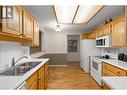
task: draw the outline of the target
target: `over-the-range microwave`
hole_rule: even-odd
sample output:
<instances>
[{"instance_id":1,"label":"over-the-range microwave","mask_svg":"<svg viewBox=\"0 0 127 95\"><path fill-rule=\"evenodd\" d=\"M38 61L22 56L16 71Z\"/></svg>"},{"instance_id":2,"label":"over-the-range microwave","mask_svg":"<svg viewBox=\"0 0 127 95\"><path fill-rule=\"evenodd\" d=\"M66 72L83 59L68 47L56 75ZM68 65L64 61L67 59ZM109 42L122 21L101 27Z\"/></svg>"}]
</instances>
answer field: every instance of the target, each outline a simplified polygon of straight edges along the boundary
<instances>
[{"instance_id":1,"label":"over-the-range microwave","mask_svg":"<svg viewBox=\"0 0 127 95\"><path fill-rule=\"evenodd\" d=\"M107 36L103 36L103 37L96 38L96 47L112 47L112 36L108 35Z\"/></svg>"}]
</instances>

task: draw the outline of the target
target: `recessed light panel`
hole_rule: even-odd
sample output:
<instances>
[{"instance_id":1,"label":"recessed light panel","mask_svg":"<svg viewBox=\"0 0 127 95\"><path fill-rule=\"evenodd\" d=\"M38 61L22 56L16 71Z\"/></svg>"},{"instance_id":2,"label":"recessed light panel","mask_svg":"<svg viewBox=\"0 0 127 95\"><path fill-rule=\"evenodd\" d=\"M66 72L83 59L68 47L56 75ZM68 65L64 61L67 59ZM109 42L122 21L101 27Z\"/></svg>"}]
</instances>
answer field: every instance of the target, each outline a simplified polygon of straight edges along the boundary
<instances>
[{"instance_id":1,"label":"recessed light panel","mask_svg":"<svg viewBox=\"0 0 127 95\"><path fill-rule=\"evenodd\" d=\"M54 7L56 15L58 22L59 23L72 23L74 17L78 6L57 6L55 5Z\"/></svg>"},{"instance_id":2,"label":"recessed light panel","mask_svg":"<svg viewBox=\"0 0 127 95\"><path fill-rule=\"evenodd\" d=\"M78 10L74 19L73 23L87 23L99 10L104 6L99 5L95 6L97 5L92 5L90 6L79 6Z\"/></svg>"}]
</instances>

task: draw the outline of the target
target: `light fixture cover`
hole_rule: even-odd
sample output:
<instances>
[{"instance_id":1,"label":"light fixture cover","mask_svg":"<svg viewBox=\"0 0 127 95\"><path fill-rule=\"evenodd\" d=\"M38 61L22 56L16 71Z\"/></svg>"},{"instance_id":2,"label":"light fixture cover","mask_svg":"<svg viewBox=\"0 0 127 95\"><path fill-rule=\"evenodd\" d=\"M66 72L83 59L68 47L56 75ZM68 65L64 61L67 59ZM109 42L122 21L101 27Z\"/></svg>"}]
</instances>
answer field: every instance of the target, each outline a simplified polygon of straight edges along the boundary
<instances>
[{"instance_id":1,"label":"light fixture cover","mask_svg":"<svg viewBox=\"0 0 127 95\"><path fill-rule=\"evenodd\" d=\"M60 27L61 26L57 25L56 30L56 32L60 32Z\"/></svg>"},{"instance_id":2,"label":"light fixture cover","mask_svg":"<svg viewBox=\"0 0 127 95\"><path fill-rule=\"evenodd\" d=\"M58 6L54 5L55 13L56 13L56 17L58 21L58 23L72 23L74 17L78 6Z\"/></svg>"},{"instance_id":3,"label":"light fixture cover","mask_svg":"<svg viewBox=\"0 0 127 95\"><path fill-rule=\"evenodd\" d=\"M100 5L91 5L89 6L79 6L79 8L74 19L73 23L87 23L99 10L104 6Z\"/></svg>"}]
</instances>

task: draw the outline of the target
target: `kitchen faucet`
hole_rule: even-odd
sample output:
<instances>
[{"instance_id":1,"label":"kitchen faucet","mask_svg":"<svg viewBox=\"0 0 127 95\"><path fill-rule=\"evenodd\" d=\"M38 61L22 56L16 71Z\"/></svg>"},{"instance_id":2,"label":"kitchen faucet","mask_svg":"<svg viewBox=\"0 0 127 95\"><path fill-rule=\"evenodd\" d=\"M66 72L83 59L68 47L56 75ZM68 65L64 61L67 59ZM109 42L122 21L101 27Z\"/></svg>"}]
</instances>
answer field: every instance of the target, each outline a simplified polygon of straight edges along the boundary
<instances>
[{"instance_id":1,"label":"kitchen faucet","mask_svg":"<svg viewBox=\"0 0 127 95\"><path fill-rule=\"evenodd\" d=\"M16 62L14 57L13 56L11 63L11 67L12 67L20 60L24 58L28 59L27 58L29 57L25 56L21 56L23 57L19 58Z\"/></svg>"}]
</instances>

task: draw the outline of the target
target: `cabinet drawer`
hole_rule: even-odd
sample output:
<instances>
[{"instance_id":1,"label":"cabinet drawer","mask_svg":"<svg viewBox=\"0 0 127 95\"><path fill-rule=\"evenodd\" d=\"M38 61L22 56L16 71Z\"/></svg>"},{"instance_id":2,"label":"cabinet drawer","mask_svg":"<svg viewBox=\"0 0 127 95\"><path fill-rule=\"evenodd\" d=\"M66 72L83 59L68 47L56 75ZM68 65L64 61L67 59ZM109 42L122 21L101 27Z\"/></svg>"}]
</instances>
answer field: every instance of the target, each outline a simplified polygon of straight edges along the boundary
<instances>
[{"instance_id":1,"label":"cabinet drawer","mask_svg":"<svg viewBox=\"0 0 127 95\"><path fill-rule=\"evenodd\" d=\"M103 76L117 76L117 75L110 71L106 69L104 69L103 72Z\"/></svg>"},{"instance_id":2,"label":"cabinet drawer","mask_svg":"<svg viewBox=\"0 0 127 95\"><path fill-rule=\"evenodd\" d=\"M106 69L114 73L118 76L126 76L126 71L116 67L108 64L106 63L104 63L103 66L104 66L103 69Z\"/></svg>"},{"instance_id":3,"label":"cabinet drawer","mask_svg":"<svg viewBox=\"0 0 127 95\"><path fill-rule=\"evenodd\" d=\"M27 88L31 87L31 86L37 79L37 72L36 72L32 75L26 80L27 84Z\"/></svg>"},{"instance_id":4,"label":"cabinet drawer","mask_svg":"<svg viewBox=\"0 0 127 95\"><path fill-rule=\"evenodd\" d=\"M38 71L38 75L39 77L43 75L42 74L44 73L44 66L42 66Z\"/></svg>"}]
</instances>

